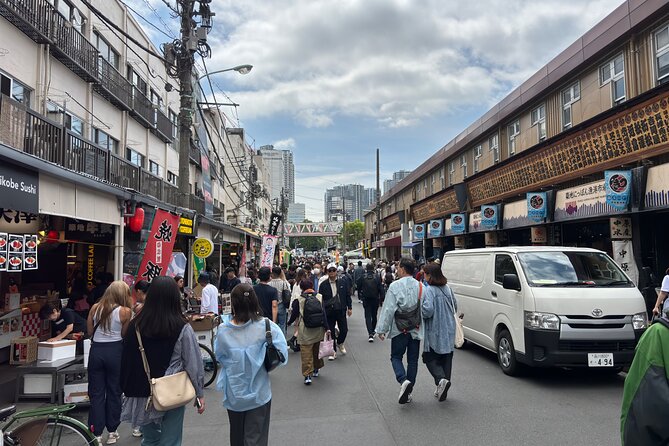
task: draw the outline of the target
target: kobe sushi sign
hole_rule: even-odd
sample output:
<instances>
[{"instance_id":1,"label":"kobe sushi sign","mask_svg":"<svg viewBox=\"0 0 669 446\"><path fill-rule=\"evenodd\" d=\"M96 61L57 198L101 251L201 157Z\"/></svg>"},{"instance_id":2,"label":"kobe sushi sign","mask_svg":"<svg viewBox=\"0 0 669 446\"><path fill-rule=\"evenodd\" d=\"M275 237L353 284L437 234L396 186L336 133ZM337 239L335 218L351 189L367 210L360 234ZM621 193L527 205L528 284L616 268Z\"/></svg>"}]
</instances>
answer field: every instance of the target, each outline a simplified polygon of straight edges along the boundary
<instances>
[{"instance_id":1,"label":"kobe sushi sign","mask_svg":"<svg viewBox=\"0 0 669 446\"><path fill-rule=\"evenodd\" d=\"M36 214L38 213L39 183L38 173L3 161L0 165L0 208L17 210Z\"/></svg>"}]
</instances>

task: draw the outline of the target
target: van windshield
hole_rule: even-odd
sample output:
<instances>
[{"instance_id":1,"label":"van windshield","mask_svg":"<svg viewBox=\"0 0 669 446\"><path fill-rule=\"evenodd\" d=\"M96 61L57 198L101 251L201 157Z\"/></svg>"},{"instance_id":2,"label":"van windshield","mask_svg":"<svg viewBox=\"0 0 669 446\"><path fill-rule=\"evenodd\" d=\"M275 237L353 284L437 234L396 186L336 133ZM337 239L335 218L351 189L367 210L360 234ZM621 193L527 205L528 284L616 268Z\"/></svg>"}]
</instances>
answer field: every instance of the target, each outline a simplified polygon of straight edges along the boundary
<instances>
[{"instance_id":1,"label":"van windshield","mask_svg":"<svg viewBox=\"0 0 669 446\"><path fill-rule=\"evenodd\" d=\"M634 285L624 274L618 266L607 255L600 253L563 251L517 253L524 272L530 286L537 287L607 287L614 286L629 287Z\"/></svg>"}]
</instances>

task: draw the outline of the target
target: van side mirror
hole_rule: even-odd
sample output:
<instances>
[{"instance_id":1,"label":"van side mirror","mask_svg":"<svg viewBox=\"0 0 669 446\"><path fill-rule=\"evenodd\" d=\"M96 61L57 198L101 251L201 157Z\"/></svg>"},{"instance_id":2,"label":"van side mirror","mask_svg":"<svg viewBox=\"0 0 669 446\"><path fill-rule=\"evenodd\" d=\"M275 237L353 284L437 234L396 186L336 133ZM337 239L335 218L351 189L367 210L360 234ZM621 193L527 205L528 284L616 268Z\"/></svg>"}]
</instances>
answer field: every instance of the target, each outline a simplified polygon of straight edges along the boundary
<instances>
[{"instance_id":1,"label":"van side mirror","mask_svg":"<svg viewBox=\"0 0 669 446\"><path fill-rule=\"evenodd\" d=\"M515 274L505 274L503 277L503 281L502 285L504 289L508 289L518 291L522 290L521 289L521 287L519 279L517 275Z\"/></svg>"}]
</instances>

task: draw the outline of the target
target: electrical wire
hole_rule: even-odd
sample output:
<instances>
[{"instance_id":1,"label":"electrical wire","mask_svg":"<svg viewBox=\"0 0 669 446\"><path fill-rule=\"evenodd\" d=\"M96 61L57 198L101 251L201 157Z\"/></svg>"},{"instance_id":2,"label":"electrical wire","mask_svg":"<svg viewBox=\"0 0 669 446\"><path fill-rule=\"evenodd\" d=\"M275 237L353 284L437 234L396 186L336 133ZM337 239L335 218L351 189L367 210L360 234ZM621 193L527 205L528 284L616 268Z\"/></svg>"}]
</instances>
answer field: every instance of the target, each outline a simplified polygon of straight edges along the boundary
<instances>
[{"instance_id":1,"label":"electrical wire","mask_svg":"<svg viewBox=\"0 0 669 446\"><path fill-rule=\"evenodd\" d=\"M175 37L177 36L168 34L164 29L162 29L146 18L136 10L128 4L122 1L120 2L131 11L139 18L141 19L150 26L162 34L171 39L177 38ZM158 16L159 19L165 28L165 29L169 30L168 25ZM145 0L148 6L150 4ZM155 14L155 10L154 11Z\"/></svg>"}]
</instances>

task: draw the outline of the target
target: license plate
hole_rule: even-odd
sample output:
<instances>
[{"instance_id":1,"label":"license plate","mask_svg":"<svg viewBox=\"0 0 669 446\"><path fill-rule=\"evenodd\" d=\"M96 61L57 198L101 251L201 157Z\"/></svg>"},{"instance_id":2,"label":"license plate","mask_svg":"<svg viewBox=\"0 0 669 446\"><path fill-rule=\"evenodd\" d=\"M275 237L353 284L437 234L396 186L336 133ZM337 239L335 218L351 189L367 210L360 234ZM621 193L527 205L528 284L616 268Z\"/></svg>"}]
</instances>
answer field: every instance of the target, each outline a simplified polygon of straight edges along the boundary
<instances>
[{"instance_id":1,"label":"license plate","mask_svg":"<svg viewBox=\"0 0 669 446\"><path fill-rule=\"evenodd\" d=\"M613 353L588 353L588 367L613 367L614 365L613 357Z\"/></svg>"}]
</instances>

